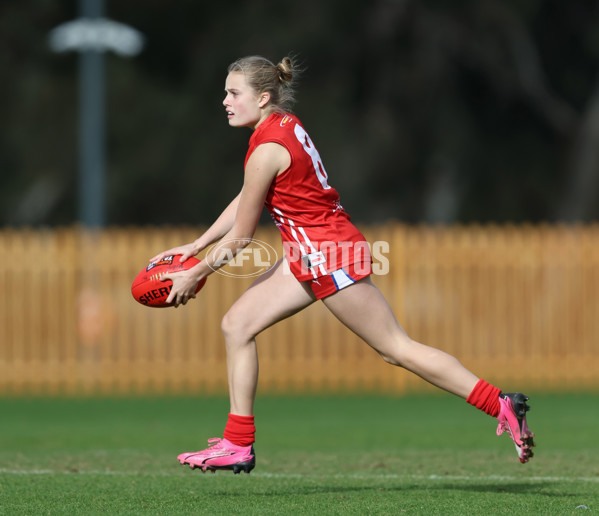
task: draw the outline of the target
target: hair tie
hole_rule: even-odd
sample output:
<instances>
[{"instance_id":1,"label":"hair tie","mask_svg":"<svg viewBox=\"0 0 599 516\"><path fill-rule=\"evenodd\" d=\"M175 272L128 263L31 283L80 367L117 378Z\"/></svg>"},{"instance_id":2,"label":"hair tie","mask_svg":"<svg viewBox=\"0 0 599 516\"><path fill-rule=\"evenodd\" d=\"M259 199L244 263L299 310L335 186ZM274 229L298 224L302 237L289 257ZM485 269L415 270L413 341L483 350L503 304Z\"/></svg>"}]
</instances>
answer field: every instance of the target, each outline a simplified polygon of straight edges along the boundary
<instances>
[{"instance_id":1,"label":"hair tie","mask_svg":"<svg viewBox=\"0 0 599 516\"><path fill-rule=\"evenodd\" d=\"M280 82L284 82L284 80L285 72L281 69L279 65L277 65L275 66L278 76L278 78Z\"/></svg>"}]
</instances>

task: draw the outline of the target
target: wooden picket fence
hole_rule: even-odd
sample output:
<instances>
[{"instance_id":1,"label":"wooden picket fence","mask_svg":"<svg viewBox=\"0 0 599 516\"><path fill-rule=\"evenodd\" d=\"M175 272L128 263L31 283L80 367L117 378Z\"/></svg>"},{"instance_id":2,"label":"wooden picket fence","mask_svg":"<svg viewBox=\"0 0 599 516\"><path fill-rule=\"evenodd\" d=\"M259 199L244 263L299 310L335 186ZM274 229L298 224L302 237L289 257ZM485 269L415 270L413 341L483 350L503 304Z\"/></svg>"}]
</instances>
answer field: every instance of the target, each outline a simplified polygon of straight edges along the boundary
<instances>
[{"instance_id":1,"label":"wooden picket fence","mask_svg":"<svg viewBox=\"0 0 599 516\"><path fill-rule=\"evenodd\" d=\"M227 266L230 275L212 274L198 298L177 309L152 309L136 303L129 292L132 280L155 252L195 239L203 228L112 228L90 233L76 227L53 229L0 229L0 395L43 395L224 393L227 385L224 344L220 329L221 316L255 278L241 276L246 265ZM361 228L376 247L374 280L390 302L400 322L413 338L454 354L475 373L505 389L567 390L599 388L599 225L561 226L498 226L436 227L387 224ZM430 389L425 382L403 370L384 363L377 354L344 327L319 302L259 335L260 393L302 392L381 392L397 394ZM277 229L260 228L255 238L281 255Z\"/></svg>"}]
</instances>

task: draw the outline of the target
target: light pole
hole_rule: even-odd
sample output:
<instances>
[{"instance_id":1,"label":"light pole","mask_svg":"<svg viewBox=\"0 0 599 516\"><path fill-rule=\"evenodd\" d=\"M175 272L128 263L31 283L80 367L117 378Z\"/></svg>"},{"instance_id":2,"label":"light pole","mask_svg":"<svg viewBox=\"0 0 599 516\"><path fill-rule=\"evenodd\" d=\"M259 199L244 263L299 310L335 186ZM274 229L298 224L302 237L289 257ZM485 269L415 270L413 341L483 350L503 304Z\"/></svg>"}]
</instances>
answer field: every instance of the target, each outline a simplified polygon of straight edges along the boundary
<instances>
[{"instance_id":1,"label":"light pole","mask_svg":"<svg viewBox=\"0 0 599 516\"><path fill-rule=\"evenodd\" d=\"M79 19L62 24L50 32L49 41L51 47L55 52L79 51L79 106L78 205L78 218L83 225L89 227L102 227L106 224L105 205L105 84L104 53L109 49L122 56L130 57L136 55L142 50L144 38L138 31L126 25L104 18L104 0L79 0Z\"/></svg>"}]
</instances>

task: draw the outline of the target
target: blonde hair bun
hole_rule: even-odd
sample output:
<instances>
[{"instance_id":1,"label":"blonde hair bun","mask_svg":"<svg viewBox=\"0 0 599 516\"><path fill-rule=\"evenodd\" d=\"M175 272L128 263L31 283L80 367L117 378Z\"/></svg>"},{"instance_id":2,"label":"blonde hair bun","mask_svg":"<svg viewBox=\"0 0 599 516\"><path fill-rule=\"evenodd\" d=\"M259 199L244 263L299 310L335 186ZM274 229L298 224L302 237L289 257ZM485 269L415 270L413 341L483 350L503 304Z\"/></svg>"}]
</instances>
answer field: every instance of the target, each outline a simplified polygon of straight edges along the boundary
<instances>
[{"instance_id":1,"label":"blonde hair bun","mask_svg":"<svg viewBox=\"0 0 599 516\"><path fill-rule=\"evenodd\" d=\"M291 82L293 78L293 63L290 57L284 57L276 66L277 71L278 71L281 82Z\"/></svg>"},{"instance_id":2,"label":"blonde hair bun","mask_svg":"<svg viewBox=\"0 0 599 516\"><path fill-rule=\"evenodd\" d=\"M237 60L228 67L228 73L239 72L244 74L248 85L258 94L268 92L270 96L269 108L273 111L286 112L290 111L292 106L295 102L295 92L294 87L299 71L291 57L284 57L277 65L262 56L247 56Z\"/></svg>"}]
</instances>

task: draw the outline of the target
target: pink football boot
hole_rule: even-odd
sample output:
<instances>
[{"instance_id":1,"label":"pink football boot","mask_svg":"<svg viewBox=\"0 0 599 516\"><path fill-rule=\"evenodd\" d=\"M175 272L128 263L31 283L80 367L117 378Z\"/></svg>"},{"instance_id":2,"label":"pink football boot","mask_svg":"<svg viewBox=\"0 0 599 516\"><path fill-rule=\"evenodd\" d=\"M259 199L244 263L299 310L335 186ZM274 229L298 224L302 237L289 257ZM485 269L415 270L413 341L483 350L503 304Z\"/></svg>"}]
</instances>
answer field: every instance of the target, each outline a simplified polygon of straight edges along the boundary
<instances>
[{"instance_id":1,"label":"pink football boot","mask_svg":"<svg viewBox=\"0 0 599 516\"><path fill-rule=\"evenodd\" d=\"M521 393L501 393L499 399L501 408L499 416L497 417L498 421L497 435L507 432L515 444L519 459L521 463L526 463L534 455L532 449L535 445L533 439L534 435L527 426L526 419L526 413L530 408L526 403L528 397Z\"/></svg>"},{"instance_id":2,"label":"pink football boot","mask_svg":"<svg viewBox=\"0 0 599 516\"><path fill-rule=\"evenodd\" d=\"M177 458L181 464L188 464L192 469L199 468L204 472L208 470L214 472L217 470L232 470L236 475L242 470L248 473L255 467L255 453L252 445L246 446L237 446L226 439L212 438L207 441L210 443L209 447L202 451L180 454Z\"/></svg>"}]
</instances>

